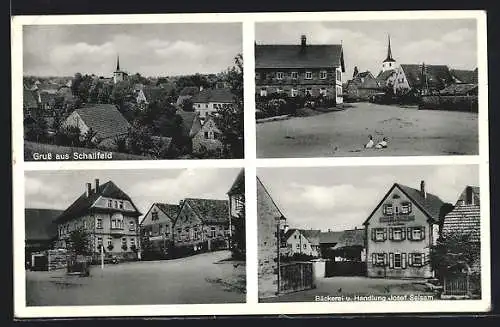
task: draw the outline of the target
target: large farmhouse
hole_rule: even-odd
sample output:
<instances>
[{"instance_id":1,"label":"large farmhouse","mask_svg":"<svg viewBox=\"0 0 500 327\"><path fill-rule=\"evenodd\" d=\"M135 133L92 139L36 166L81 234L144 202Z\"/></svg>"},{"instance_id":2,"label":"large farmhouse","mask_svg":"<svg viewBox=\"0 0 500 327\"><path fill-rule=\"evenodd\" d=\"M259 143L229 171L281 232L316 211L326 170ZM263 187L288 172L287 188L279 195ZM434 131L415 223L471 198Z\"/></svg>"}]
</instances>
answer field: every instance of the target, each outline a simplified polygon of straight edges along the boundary
<instances>
[{"instance_id":1,"label":"large farmhouse","mask_svg":"<svg viewBox=\"0 0 500 327\"><path fill-rule=\"evenodd\" d=\"M265 96L275 93L284 93L292 97L309 95L315 97L320 95L335 98L336 103L342 103L342 74L345 70L342 44L307 44L306 36L302 35L299 45L287 44L255 44L255 73L256 93L261 96Z\"/></svg>"}]
</instances>

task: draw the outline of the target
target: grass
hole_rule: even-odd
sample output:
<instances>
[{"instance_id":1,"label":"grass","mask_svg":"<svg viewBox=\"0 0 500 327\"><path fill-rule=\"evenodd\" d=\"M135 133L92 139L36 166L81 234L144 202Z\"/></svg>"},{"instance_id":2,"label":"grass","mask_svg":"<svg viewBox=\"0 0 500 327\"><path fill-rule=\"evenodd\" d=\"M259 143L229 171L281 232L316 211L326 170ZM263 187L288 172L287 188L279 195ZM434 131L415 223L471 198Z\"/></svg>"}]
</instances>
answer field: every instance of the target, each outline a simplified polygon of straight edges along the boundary
<instances>
[{"instance_id":1,"label":"grass","mask_svg":"<svg viewBox=\"0 0 500 327\"><path fill-rule=\"evenodd\" d=\"M71 155L75 152L80 153L90 154L98 151L103 152L109 152L102 150L89 148L73 147L61 146L57 145L47 144L25 141L24 144L24 161L35 161L34 156L36 153L41 154L45 154L52 153L52 159L41 159L44 161L50 161L65 160L63 159L56 159L55 154L63 155L69 154L69 160L73 160ZM112 160L145 160L152 159L147 157L143 156L129 154L125 153L116 152L112 152Z\"/></svg>"}]
</instances>

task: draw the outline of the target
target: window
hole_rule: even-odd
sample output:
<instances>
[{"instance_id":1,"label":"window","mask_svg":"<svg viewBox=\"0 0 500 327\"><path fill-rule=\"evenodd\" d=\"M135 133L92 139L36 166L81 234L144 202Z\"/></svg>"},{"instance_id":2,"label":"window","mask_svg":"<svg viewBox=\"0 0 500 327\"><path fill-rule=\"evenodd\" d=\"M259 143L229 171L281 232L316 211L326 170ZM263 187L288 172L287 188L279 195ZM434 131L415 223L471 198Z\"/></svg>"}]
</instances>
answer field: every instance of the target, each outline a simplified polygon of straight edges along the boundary
<instances>
[{"instance_id":1,"label":"window","mask_svg":"<svg viewBox=\"0 0 500 327\"><path fill-rule=\"evenodd\" d=\"M207 139L209 138L209 133L208 132L204 132L204 138Z\"/></svg>"},{"instance_id":2,"label":"window","mask_svg":"<svg viewBox=\"0 0 500 327\"><path fill-rule=\"evenodd\" d=\"M401 209L401 213L404 214L410 214L412 211L412 207L410 202L404 202L403 204L402 202Z\"/></svg>"},{"instance_id":3,"label":"window","mask_svg":"<svg viewBox=\"0 0 500 327\"><path fill-rule=\"evenodd\" d=\"M135 229L135 223L132 221L130 221L129 224L129 229L130 231L134 231Z\"/></svg>"},{"instance_id":4,"label":"window","mask_svg":"<svg viewBox=\"0 0 500 327\"><path fill-rule=\"evenodd\" d=\"M163 226L161 225L159 225L159 234L162 235L163 233Z\"/></svg>"},{"instance_id":5,"label":"window","mask_svg":"<svg viewBox=\"0 0 500 327\"><path fill-rule=\"evenodd\" d=\"M122 238L122 247L126 247L127 245L127 239L126 238Z\"/></svg>"},{"instance_id":6,"label":"window","mask_svg":"<svg viewBox=\"0 0 500 327\"><path fill-rule=\"evenodd\" d=\"M113 200L108 200L108 207L112 207L113 202L111 201Z\"/></svg>"},{"instance_id":7,"label":"window","mask_svg":"<svg viewBox=\"0 0 500 327\"><path fill-rule=\"evenodd\" d=\"M394 253L394 268L401 268L402 266L402 255L400 253L396 253L395 255Z\"/></svg>"},{"instance_id":8,"label":"window","mask_svg":"<svg viewBox=\"0 0 500 327\"><path fill-rule=\"evenodd\" d=\"M216 237L216 227L214 226L212 226L210 232L211 237L214 238Z\"/></svg>"},{"instance_id":9,"label":"window","mask_svg":"<svg viewBox=\"0 0 500 327\"><path fill-rule=\"evenodd\" d=\"M305 79L312 79L312 72L308 71L305 73Z\"/></svg>"},{"instance_id":10,"label":"window","mask_svg":"<svg viewBox=\"0 0 500 327\"><path fill-rule=\"evenodd\" d=\"M298 90L296 88L292 88L291 91L291 95L292 97L296 97L298 94Z\"/></svg>"},{"instance_id":11,"label":"window","mask_svg":"<svg viewBox=\"0 0 500 327\"><path fill-rule=\"evenodd\" d=\"M372 256L372 264L376 266L384 266L386 263L386 254L384 253L373 253Z\"/></svg>"},{"instance_id":12,"label":"window","mask_svg":"<svg viewBox=\"0 0 500 327\"><path fill-rule=\"evenodd\" d=\"M154 221L159 219L158 217L158 213L157 211L153 211L152 214L152 220Z\"/></svg>"},{"instance_id":13,"label":"window","mask_svg":"<svg viewBox=\"0 0 500 327\"><path fill-rule=\"evenodd\" d=\"M112 238L110 238L112 237L108 238L107 245L108 247L112 245Z\"/></svg>"},{"instance_id":14,"label":"window","mask_svg":"<svg viewBox=\"0 0 500 327\"><path fill-rule=\"evenodd\" d=\"M320 94L324 96L328 95L327 94L327 92L326 88L321 88L320 90Z\"/></svg>"},{"instance_id":15,"label":"window","mask_svg":"<svg viewBox=\"0 0 500 327\"><path fill-rule=\"evenodd\" d=\"M425 238L425 228L423 227L409 227L408 230L408 234L411 240L417 241L422 240Z\"/></svg>"},{"instance_id":16,"label":"window","mask_svg":"<svg viewBox=\"0 0 500 327\"><path fill-rule=\"evenodd\" d=\"M326 79L327 77L327 71L321 71L320 74L320 79Z\"/></svg>"},{"instance_id":17,"label":"window","mask_svg":"<svg viewBox=\"0 0 500 327\"><path fill-rule=\"evenodd\" d=\"M405 230L404 228L390 228L390 239L392 240L401 241L399 240L404 240L406 235Z\"/></svg>"},{"instance_id":18,"label":"window","mask_svg":"<svg viewBox=\"0 0 500 327\"><path fill-rule=\"evenodd\" d=\"M294 235L294 239L297 239L297 235Z\"/></svg>"},{"instance_id":19,"label":"window","mask_svg":"<svg viewBox=\"0 0 500 327\"><path fill-rule=\"evenodd\" d=\"M308 95L312 96L312 87L311 89L310 87L306 89L306 95Z\"/></svg>"},{"instance_id":20,"label":"window","mask_svg":"<svg viewBox=\"0 0 500 327\"><path fill-rule=\"evenodd\" d=\"M98 237L97 240L97 244L100 249L101 245L102 247L103 241L102 237Z\"/></svg>"},{"instance_id":21,"label":"window","mask_svg":"<svg viewBox=\"0 0 500 327\"><path fill-rule=\"evenodd\" d=\"M303 248L306 249L307 247L307 245L305 244L303 244Z\"/></svg>"},{"instance_id":22,"label":"window","mask_svg":"<svg viewBox=\"0 0 500 327\"><path fill-rule=\"evenodd\" d=\"M113 218L111 221L111 229L123 229L123 220L119 218Z\"/></svg>"},{"instance_id":23,"label":"window","mask_svg":"<svg viewBox=\"0 0 500 327\"><path fill-rule=\"evenodd\" d=\"M135 240L136 239L132 238L131 237L130 242L131 247L134 246L135 246Z\"/></svg>"},{"instance_id":24,"label":"window","mask_svg":"<svg viewBox=\"0 0 500 327\"><path fill-rule=\"evenodd\" d=\"M276 73L276 77L278 80L282 80L284 76L284 73L282 72L278 72Z\"/></svg>"},{"instance_id":25,"label":"window","mask_svg":"<svg viewBox=\"0 0 500 327\"><path fill-rule=\"evenodd\" d=\"M336 81L341 82L341 71L337 69L336 72Z\"/></svg>"},{"instance_id":26,"label":"window","mask_svg":"<svg viewBox=\"0 0 500 327\"><path fill-rule=\"evenodd\" d=\"M393 215L393 205L391 204L384 204L383 209L384 216L385 215L389 215L387 216Z\"/></svg>"},{"instance_id":27,"label":"window","mask_svg":"<svg viewBox=\"0 0 500 327\"><path fill-rule=\"evenodd\" d=\"M298 72L291 72L291 78L294 79L298 79Z\"/></svg>"},{"instance_id":28,"label":"window","mask_svg":"<svg viewBox=\"0 0 500 327\"><path fill-rule=\"evenodd\" d=\"M385 241L386 239L386 229L384 228L373 228L372 231L372 240L375 241Z\"/></svg>"},{"instance_id":29,"label":"window","mask_svg":"<svg viewBox=\"0 0 500 327\"><path fill-rule=\"evenodd\" d=\"M410 253L409 256L409 265L412 266L419 267L424 265L424 254L422 253Z\"/></svg>"},{"instance_id":30,"label":"window","mask_svg":"<svg viewBox=\"0 0 500 327\"><path fill-rule=\"evenodd\" d=\"M256 79L260 79L261 77L260 73L255 73L255 77Z\"/></svg>"},{"instance_id":31,"label":"window","mask_svg":"<svg viewBox=\"0 0 500 327\"><path fill-rule=\"evenodd\" d=\"M124 203L125 202L121 201L119 203L119 208L122 209L124 208Z\"/></svg>"},{"instance_id":32,"label":"window","mask_svg":"<svg viewBox=\"0 0 500 327\"><path fill-rule=\"evenodd\" d=\"M296 244L296 248L299 249L300 249L300 244Z\"/></svg>"},{"instance_id":33,"label":"window","mask_svg":"<svg viewBox=\"0 0 500 327\"><path fill-rule=\"evenodd\" d=\"M264 96L263 97L267 96L267 89L265 88L261 88L260 92L260 96Z\"/></svg>"},{"instance_id":34,"label":"window","mask_svg":"<svg viewBox=\"0 0 500 327\"><path fill-rule=\"evenodd\" d=\"M205 104L205 108L208 108L210 106L207 104Z\"/></svg>"},{"instance_id":35,"label":"window","mask_svg":"<svg viewBox=\"0 0 500 327\"><path fill-rule=\"evenodd\" d=\"M96 228L100 229L104 228L102 226L102 218L97 218L96 224Z\"/></svg>"}]
</instances>

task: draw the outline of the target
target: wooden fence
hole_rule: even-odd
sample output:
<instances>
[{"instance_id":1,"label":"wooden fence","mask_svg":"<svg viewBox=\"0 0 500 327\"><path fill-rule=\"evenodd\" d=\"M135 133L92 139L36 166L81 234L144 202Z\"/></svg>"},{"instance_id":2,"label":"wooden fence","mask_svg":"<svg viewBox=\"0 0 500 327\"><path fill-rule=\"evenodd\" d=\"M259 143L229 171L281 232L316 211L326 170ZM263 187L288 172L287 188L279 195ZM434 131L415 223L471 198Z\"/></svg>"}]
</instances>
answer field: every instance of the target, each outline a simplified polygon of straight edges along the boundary
<instances>
[{"instance_id":1,"label":"wooden fence","mask_svg":"<svg viewBox=\"0 0 500 327\"><path fill-rule=\"evenodd\" d=\"M469 274L465 273L455 274L445 277L443 281L443 290L442 297L469 297L470 293Z\"/></svg>"},{"instance_id":2,"label":"wooden fence","mask_svg":"<svg viewBox=\"0 0 500 327\"><path fill-rule=\"evenodd\" d=\"M313 262L294 262L292 263L287 263L280 265L279 286L279 293L285 293L305 290L315 288L314 278L313 273Z\"/></svg>"}]
</instances>

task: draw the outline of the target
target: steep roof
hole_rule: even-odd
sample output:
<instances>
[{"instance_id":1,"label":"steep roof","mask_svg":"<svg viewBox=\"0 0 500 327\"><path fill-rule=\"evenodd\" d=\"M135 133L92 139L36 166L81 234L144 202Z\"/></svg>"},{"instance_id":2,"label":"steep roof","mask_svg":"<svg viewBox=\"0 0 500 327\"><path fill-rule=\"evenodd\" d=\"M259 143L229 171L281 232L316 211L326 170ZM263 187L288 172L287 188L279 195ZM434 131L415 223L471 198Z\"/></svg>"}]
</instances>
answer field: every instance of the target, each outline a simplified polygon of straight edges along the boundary
<instances>
[{"instance_id":1,"label":"steep roof","mask_svg":"<svg viewBox=\"0 0 500 327\"><path fill-rule=\"evenodd\" d=\"M161 100L165 97L165 89L158 87L148 86L144 86L142 90L148 102L160 101Z\"/></svg>"},{"instance_id":2,"label":"steep roof","mask_svg":"<svg viewBox=\"0 0 500 327\"><path fill-rule=\"evenodd\" d=\"M429 65L425 64L425 72L427 80L427 84L431 87L437 87L447 85L453 82L453 78L450 71L446 65ZM400 66L403 70L405 74L407 80L411 88L417 87L417 88L422 86L422 64L401 64Z\"/></svg>"},{"instance_id":3,"label":"steep roof","mask_svg":"<svg viewBox=\"0 0 500 327\"><path fill-rule=\"evenodd\" d=\"M130 201L135 210L136 211L128 213L128 214L137 216L141 215L140 211L135 206L130 197L124 192L115 184L111 180L99 186L98 192L95 191L95 188L92 189L90 196L87 197L85 192L80 195L56 220L57 223L62 223L78 217L86 213L100 196L108 197L110 198Z\"/></svg>"},{"instance_id":4,"label":"steep roof","mask_svg":"<svg viewBox=\"0 0 500 327\"><path fill-rule=\"evenodd\" d=\"M335 247L338 248L350 246L364 246L365 244L365 230L363 229L351 229L353 230L348 230L342 231L340 235L339 240Z\"/></svg>"},{"instance_id":5,"label":"steep roof","mask_svg":"<svg viewBox=\"0 0 500 327\"><path fill-rule=\"evenodd\" d=\"M342 46L340 44L320 45L309 45L304 46L300 45L282 44L267 45L255 44L255 68L315 68L338 67L345 71Z\"/></svg>"},{"instance_id":6,"label":"steep roof","mask_svg":"<svg viewBox=\"0 0 500 327\"><path fill-rule=\"evenodd\" d=\"M457 83L476 84L478 83L478 73L477 69L475 70L463 70L451 69L450 72L453 77Z\"/></svg>"},{"instance_id":7,"label":"steep roof","mask_svg":"<svg viewBox=\"0 0 500 327\"><path fill-rule=\"evenodd\" d=\"M54 222L57 217L64 211L61 210L45 209L27 208L25 210L25 237L26 241L46 241L54 239L57 235L57 226Z\"/></svg>"},{"instance_id":8,"label":"steep roof","mask_svg":"<svg viewBox=\"0 0 500 327\"><path fill-rule=\"evenodd\" d=\"M228 195L237 194L244 194L245 192L245 172L243 167L238 174L231 187L227 193Z\"/></svg>"},{"instance_id":9,"label":"steep roof","mask_svg":"<svg viewBox=\"0 0 500 327\"><path fill-rule=\"evenodd\" d=\"M299 230L300 229L290 228L283 234L283 239L286 240L291 237L291 234L292 236L294 232Z\"/></svg>"},{"instance_id":10,"label":"steep roof","mask_svg":"<svg viewBox=\"0 0 500 327\"><path fill-rule=\"evenodd\" d=\"M452 211L447 214L444 219L442 232L446 238L446 234L460 234L465 235L469 234L471 238L470 239L471 242L480 242L480 205L460 205L455 207Z\"/></svg>"},{"instance_id":11,"label":"steep roof","mask_svg":"<svg viewBox=\"0 0 500 327\"><path fill-rule=\"evenodd\" d=\"M320 232L320 236L319 234L321 244L327 244L338 243L340 240L343 232L341 231L331 231L327 232Z\"/></svg>"},{"instance_id":12,"label":"steep roof","mask_svg":"<svg viewBox=\"0 0 500 327\"><path fill-rule=\"evenodd\" d=\"M191 98L192 103L206 103L213 102L228 103L232 103L234 96L230 90L226 88L220 88L216 89L205 89L196 95Z\"/></svg>"},{"instance_id":13,"label":"steep roof","mask_svg":"<svg viewBox=\"0 0 500 327\"><path fill-rule=\"evenodd\" d=\"M479 204L480 202L480 188L477 186L471 186L469 185L464 188L464 189L457 200L456 205L458 205L458 203L462 201L466 201L467 194L467 188L470 187L471 189L473 198L474 204Z\"/></svg>"},{"instance_id":14,"label":"steep roof","mask_svg":"<svg viewBox=\"0 0 500 327\"><path fill-rule=\"evenodd\" d=\"M319 245L320 243L320 235L321 231L319 230L311 230L303 229L305 230L301 230L301 232L309 241L312 245Z\"/></svg>"},{"instance_id":15,"label":"steep roof","mask_svg":"<svg viewBox=\"0 0 500 327\"><path fill-rule=\"evenodd\" d=\"M202 199L190 198L186 198L184 201L184 205L187 204L193 209L201 220L206 223L224 223L229 222L229 204L227 200Z\"/></svg>"},{"instance_id":16,"label":"steep roof","mask_svg":"<svg viewBox=\"0 0 500 327\"><path fill-rule=\"evenodd\" d=\"M176 219L178 213L180 208L179 205L173 204L159 203L155 203L158 208L162 211L169 217L174 220Z\"/></svg>"},{"instance_id":17,"label":"steep roof","mask_svg":"<svg viewBox=\"0 0 500 327\"><path fill-rule=\"evenodd\" d=\"M95 105L76 109L75 110L89 128L96 132L97 137L104 139L127 133L130 125L120 112L115 105L109 104L99 104Z\"/></svg>"},{"instance_id":18,"label":"steep roof","mask_svg":"<svg viewBox=\"0 0 500 327\"><path fill-rule=\"evenodd\" d=\"M452 84L439 91L441 95L464 95L470 92L477 91L479 85L475 84Z\"/></svg>"},{"instance_id":19,"label":"steep roof","mask_svg":"<svg viewBox=\"0 0 500 327\"><path fill-rule=\"evenodd\" d=\"M199 116L197 112L192 112L181 110L177 110L177 114L181 116L182 120L183 128L183 134L192 137L198 133L202 126L199 120Z\"/></svg>"},{"instance_id":20,"label":"steep roof","mask_svg":"<svg viewBox=\"0 0 500 327\"><path fill-rule=\"evenodd\" d=\"M272 197L267 189L262 182L258 176L256 176L257 183L257 187L258 197L260 192L258 191L263 191L264 195L271 201L274 206L274 208L281 216L281 217L286 219L285 217Z\"/></svg>"},{"instance_id":21,"label":"steep roof","mask_svg":"<svg viewBox=\"0 0 500 327\"><path fill-rule=\"evenodd\" d=\"M384 86L387 80L395 71L394 69L389 69L391 70L381 71L380 71L376 78L379 82L383 83Z\"/></svg>"},{"instance_id":22,"label":"steep roof","mask_svg":"<svg viewBox=\"0 0 500 327\"><path fill-rule=\"evenodd\" d=\"M23 89L23 107L30 108L34 108L38 107L38 103L37 98L35 95L34 91L29 90L27 89Z\"/></svg>"}]
</instances>

